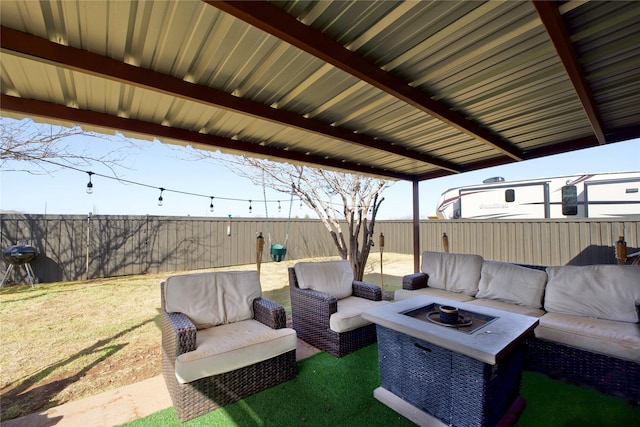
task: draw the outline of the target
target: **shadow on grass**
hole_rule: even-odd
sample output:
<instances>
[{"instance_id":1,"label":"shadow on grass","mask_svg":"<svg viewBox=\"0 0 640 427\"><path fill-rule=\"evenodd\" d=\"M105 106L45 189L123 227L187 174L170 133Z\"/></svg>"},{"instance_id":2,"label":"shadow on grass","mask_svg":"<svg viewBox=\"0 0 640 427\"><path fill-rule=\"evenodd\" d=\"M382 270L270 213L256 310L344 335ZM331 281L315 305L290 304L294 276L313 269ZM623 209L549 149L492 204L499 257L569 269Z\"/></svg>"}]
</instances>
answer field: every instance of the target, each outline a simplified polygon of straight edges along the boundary
<instances>
[{"instance_id":1,"label":"shadow on grass","mask_svg":"<svg viewBox=\"0 0 640 427\"><path fill-rule=\"evenodd\" d=\"M41 284L37 284L32 288L30 284L26 284L22 283L5 285L0 288L0 296L9 297L19 294L21 298L10 299L12 303L22 302L48 296L54 294L60 294L72 292L76 292L78 286L85 286L90 285L91 287L108 286L113 284L103 279L96 279L83 282L61 282Z\"/></svg>"},{"instance_id":2,"label":"shadow on grass","mask_svg":"<svg viewBox=\"0 0 640 427\"><path fill-rule=\"evenodd\" d=\"M155 320L149 319L120 332L112 337L98 341L94 344L78 352L65 360L58 362L12 384L8 385L2 393L2 414L0 418L4 421L9 418L13 418L53 407L58 405L57 395L69 385L81 379L87 372L125 347L127 344L109 344L115 340ZM40 382L57 370L71 363L76 360L89 355L100 355L96 359L72 375L36 386Z\"/></svg>"}]
</instances>

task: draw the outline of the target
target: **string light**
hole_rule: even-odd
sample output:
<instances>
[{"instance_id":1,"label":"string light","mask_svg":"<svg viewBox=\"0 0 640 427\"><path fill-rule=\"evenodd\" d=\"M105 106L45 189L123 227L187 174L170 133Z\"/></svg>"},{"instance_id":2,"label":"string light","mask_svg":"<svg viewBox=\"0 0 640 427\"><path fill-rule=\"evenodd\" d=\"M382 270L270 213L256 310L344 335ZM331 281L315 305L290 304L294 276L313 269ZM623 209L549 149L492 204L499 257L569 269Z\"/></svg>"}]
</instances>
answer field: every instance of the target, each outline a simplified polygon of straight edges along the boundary
<instances>
[{"instance_id":1,"label":"string light","mask_svg":"<svg viewBox=\"0 0 640 427\"><path fill-rule=\"evenodd\" d=\"M160 196L158 198L158 206L162 206L163 204L163 199L162 195L164 190L166 190L162 187L159 188L160 192Z\"/></svg>"},{"instance_id":2,"label":"string light","mask_svg":"<svg viewBox=\"0 0 640 427\"><path fill-rule=\"evenodd\" d=\"M89 176L89 181L86 187L86 190L87 194L92 194L93 192L93 184L91 180L91 178L94 173L90 171L86 172Z\"/></svg>"},{"instance_id":3,"label":"string light","mask_svg":"<svg viewBox=\"0 0 640 427\"><path fill-rule=\"evenodd\" d=\"M121 183L135 185L150 188L155 188L160 190L160 195L158 198L158 205L162 206L164 201L163 196L164 191L199 197L209 197L211 202L209 207L212 213L214 211L213 200L216 197L202 194L164 188L111 176L84 170L68 165L46 159L42 159L24 154L20 154L24 157L30 158L35 161L39 161L51 164L62 168L69 169L88 174L89 178L86 188L87 194L92 194L93 190L92 176L94 175L102 178L115 180ZM222 197L218 196L217 198L221 200L241 202L248 201L250 205L249 212L252 213L252 200L237 198ZM259 202L270 203L278 203L278 211L281 211L281 200L268 200L259 200ZM292 183L292 193L295 194L296 185ZM302 200L299 198L299 207L302 208ZM5 150L9 153L13 152L10 150ZM336 204L329 201L328 204Z\"/></svg>"}]
</instances>

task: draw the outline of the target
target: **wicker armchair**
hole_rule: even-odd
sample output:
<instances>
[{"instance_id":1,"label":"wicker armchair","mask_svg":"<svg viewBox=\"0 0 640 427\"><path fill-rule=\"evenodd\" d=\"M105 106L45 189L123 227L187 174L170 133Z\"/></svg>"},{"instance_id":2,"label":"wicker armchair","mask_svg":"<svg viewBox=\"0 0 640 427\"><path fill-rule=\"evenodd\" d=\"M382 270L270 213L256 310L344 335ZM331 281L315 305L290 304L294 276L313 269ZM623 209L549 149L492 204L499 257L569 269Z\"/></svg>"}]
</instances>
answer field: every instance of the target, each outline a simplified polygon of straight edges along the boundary
<instances>
[{"instance_id":1,"label":"wicker armchair","mask_svg":"<svg viewBox=\"0 0 640 427\"><path fill-rule=\"evenodd\" d=\"M296 334L291 328L285 328L286 318L283 307L260 297L261 293L257 272L226 272L222 273L205 273L171 277L161 284L161 301L162 359L163 375L179 421L184 422L213 410L294 378L296 374ZM211 300L213 305L224 306L222 316L226 322L213 326L206 325L210 320L203 318L201 309L205 300ZM188 293L196 296L198 300L193 307L182 308L183 312L191 310L189 315L177 310L188 302ZM215 301L217 295L225 295L226 301ZM247 305L237 310L230 305ZM238 320L247 314L251 315L250 319ZM227 288L218 293L220 286Z\"/></svg>"},{"instance_id":2,"label":"wicker armchair","mask_svg":"<svg viewBox=\"0 0 640 427\"><path fill-rule=\"evenodd\" d=\"M349 261L328 261L317 263L299 263L288 269L289 276L292 318L293 327L296 331L298 337L308 343L337 357L341 357L368 345L376 342L376 325L361 318L360 313L388 301L382 301L382 289L375 285L353 280L353 273ZM334 281L342 280L348 290L336 294ZM300 284L304 280L309 283L309 275L317 275L315 284Z\"/></svg>"}]
</instances>

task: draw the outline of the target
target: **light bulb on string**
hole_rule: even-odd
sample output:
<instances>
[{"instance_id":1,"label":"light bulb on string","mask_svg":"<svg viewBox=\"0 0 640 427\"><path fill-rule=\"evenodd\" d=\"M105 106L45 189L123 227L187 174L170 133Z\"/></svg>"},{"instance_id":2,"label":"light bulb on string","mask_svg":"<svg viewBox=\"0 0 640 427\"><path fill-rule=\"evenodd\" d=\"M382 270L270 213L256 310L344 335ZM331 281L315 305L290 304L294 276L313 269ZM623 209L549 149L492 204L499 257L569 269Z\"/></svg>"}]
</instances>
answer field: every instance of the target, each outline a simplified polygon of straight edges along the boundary
<instances>
[{"instance_id":1,"label":"light bulb on string","mask_svg":"<svg viewBox=\"0 0 640 427\"><path fill-rule=\"evenodd\" d=\"M213 202L214 196L210 196L211 201L210 203L210 207L209 205L210 212L214 212L214 207Z\"/></svg>"},{"instance_id":2,"label":"light bulb on string","mask_svg":"<svg viewBox=\"0 0 640 427\"><path fill-rule=\"evenodd\" d=\"M165 189L161 187L159 188L160 192L160 195L158 199L158 206L162 206L163 204L163 199L162 194Z\"/></svg>"},{"instance_id":3,"label":"light bulb on string","mask_svg":"<svg viewBox=\"0 0 640 427\"><path fill-rule=\"evenodd\" d=\"M249 212L251 215L252 211L252 200L249 200Z\"/></svg>"},{"instance_id":4,"label":"light bulb on string","mask_svg":"<svg viewBox=\"0 0 640 427\"><path fill-rule=\"evenodd\" d=\"M90 171L86 172L89 176L89 181L86 187L86 190L87 194L92 194L93 192L93 185L91 179L91 178L94 173Z\"/></svg>"},{"instance_id":5,"label":"light bulb on string","mask_svg":"<svg viewBox=\"0 0 640 427\"><path fill-rule=\"evenodd\" d=\"M279 200L278 201L278 212L281 212L281 204Z\"/></svg>"}]
</instances>

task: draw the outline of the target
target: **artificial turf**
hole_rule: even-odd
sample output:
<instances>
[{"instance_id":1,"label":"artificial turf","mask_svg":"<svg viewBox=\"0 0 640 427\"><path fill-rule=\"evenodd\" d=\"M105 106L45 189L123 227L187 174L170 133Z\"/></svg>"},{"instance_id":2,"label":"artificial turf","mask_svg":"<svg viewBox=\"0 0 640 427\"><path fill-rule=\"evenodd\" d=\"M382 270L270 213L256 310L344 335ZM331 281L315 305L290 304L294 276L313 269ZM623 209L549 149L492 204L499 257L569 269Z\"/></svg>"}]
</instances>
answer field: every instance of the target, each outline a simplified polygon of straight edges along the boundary
<instances>
[{"instance_id":1,"label":"artificial turf","mask_svg":"<svg viewBox=\"0 0 640 427\"><path fill-rule=\"evenodd\" d=\"M377 346L375 344L339 359L324 352L298 362L298 374L295 379L261 392L182 424L186 426L408 426L415 425L373 398L373 390L380 385ZM640 408L618 398L605 395L589 388L579 387L536 372L523 371L521 395L526 401L526 407L515 426L522 427L615 426L640 427ZM181 426L172 407L127 424L128 427L166 426Z\"/></svg>"}]
</instances>

